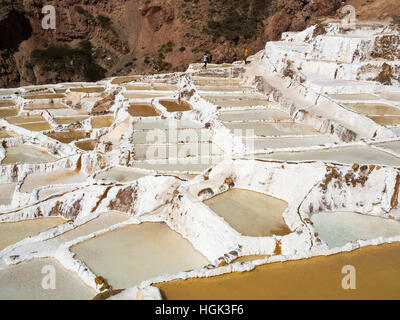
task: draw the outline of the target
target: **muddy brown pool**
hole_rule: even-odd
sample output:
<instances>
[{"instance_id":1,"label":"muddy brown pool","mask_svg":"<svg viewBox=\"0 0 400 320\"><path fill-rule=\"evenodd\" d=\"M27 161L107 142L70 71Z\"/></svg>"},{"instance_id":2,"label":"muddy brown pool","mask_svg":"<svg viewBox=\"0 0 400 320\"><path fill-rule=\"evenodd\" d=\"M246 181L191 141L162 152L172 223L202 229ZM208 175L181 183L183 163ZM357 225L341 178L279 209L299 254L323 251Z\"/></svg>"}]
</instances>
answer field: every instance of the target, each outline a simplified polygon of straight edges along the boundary
<instances>
[{"instance_id":1,"label":"muddy brown pool","mask_svg":"<svg viewBox=\"0 0 400 320\"><path fill-rule=\"evenodd\" d=\"M294 300L311 299L322 300L343 299L347 300L356 299L400 299L400 282L395 280L400 278L400 244L396 243L364 248L348 253L342 253L325 257L318 257L302 260L263 265L250 272L234 273L208 278L192 279L162 283L155 285L160 289L164 299L175 300L197 300L201 299L220 300L269 300L273 299ZM345 265L353 265L356 269L356 290L344 290L341 285L344 275L341 271Z\"/></svg>"}]
</instances>

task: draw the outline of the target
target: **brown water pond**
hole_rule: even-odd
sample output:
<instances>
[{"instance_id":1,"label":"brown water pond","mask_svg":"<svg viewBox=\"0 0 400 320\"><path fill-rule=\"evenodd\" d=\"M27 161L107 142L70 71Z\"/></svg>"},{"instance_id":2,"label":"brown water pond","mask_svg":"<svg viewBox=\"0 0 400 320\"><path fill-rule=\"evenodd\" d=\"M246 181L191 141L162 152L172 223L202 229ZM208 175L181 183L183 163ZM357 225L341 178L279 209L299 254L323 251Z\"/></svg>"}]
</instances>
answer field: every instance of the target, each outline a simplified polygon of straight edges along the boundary
<instances>
[{"instance_id":1,"label":"brown water pond","mask_svg":"<svg viewBox=\"0 0 400 320\"><path fill-rule=\"evenodd\" d=\"M180 100L159 100L160 104L164 106L167 110L169 112L181 112L193 110L190 104L184 101Z\"/></svg>"},{"instance_id":2,"label":"brown water pond","mask_svg":"<svg viewBox=\"0 0 400 320\"><path fill-rule=\"evenodd\" d=\"M158 116L162 113L151 104L147 104L143 103L142 104L138 103L136 104L131 104L128 110L128 112L131 116L136 117L151 117Z\"/></svg>"},{"instance_id":3,"label":"brown water pond","mask_svg":"<svg viewBox=\"0 0 400 320\"><path fill-rule=\"evenodd\" d=\"M355 299L400 299L400 282L395 280L400 278L400 243L395 243L373 247L367 247L348 253L342 253L325 257L317 257L308 259L263 265L250 272L234 273L209 278L195 279L162 283L155 285L160 289L164 299L175 300L197 300L201 299L220 300L241 300L252 299L259 300L282 299L288 300L313 299L321 300L326 299L344 299L348 300ZM342 268L350 264L356 268L356 290L343 290L342 281L345 276L342 272Z\"/></svg>"}]
</instances>

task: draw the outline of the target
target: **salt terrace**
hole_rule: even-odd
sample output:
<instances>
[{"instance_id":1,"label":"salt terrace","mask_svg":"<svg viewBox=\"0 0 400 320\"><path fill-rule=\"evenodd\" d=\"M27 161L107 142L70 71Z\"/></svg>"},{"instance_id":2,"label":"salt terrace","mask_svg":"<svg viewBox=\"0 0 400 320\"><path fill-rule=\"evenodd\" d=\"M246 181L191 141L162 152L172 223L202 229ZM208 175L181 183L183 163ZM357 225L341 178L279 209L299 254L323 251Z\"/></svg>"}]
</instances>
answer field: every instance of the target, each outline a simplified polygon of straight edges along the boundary
<instances>
[{"instance_id":1,"label":"salt terrace","mask_svg":"<svg viewBox=\"0 0 400 320\"><path fill-rule=\"evenodd\" d=\"M214 298L282 298L282 291L273 279L283 277L288 298L298 298L298 291L306 297L313 297L293 276L293 272L331 276L330 261L357 261L381 271L381 261L400 274L400 261L389 256L399 252L400 230L399 188L400 184L400 65L398 47L382 49L380 43L388 37L400 37L396 27L360 24L346 31L339 23L331 22L311 27L300 33L285 33L280 41L268 42L264 50L251 57L247 66L240 62L203 69L196 63L185 72L158 75L118 77L97 82L33 86L1 91L0 102L0 171L0 297L6 299L90 299L101 293L113 299ZM41 267L51 264L58 271L60 284L51 296L40 288ZM396 295L382 281L378 289L360 292L360 298L373 298L378 291L390 298ZM270 281L272 297L263 291L259 281ZM249 286L248 295L237 290L244 282ZM210 296L207 287L214 284L220 288ZM323 292L317 281L313 281L313 292ZM337 292L333 290L324 298L337 298ZM391 70L383 81L383 70ZM368 258L375 253L380 259Z\"/></svg>"}]
</instances>

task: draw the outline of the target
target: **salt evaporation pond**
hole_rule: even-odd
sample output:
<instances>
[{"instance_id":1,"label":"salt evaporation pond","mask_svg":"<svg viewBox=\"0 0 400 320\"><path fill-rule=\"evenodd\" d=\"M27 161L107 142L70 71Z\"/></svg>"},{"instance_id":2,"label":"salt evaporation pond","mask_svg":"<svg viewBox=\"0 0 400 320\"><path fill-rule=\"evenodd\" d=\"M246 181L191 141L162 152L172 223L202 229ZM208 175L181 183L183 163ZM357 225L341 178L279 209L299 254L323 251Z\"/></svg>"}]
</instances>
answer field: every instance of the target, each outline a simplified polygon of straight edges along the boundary
<instances>
[{"instance_id":1,"label":"salt evaporation pond","mask_svg":"<svg viewBox=\"0 0 400 320\"><path fill-rule=\"evenodd\" d=\"M225 126L233 132L238 131L243 136L247 135L246 130L252 131L253 135L260 136L280 136L299 135L303 135L318 134L318 131L312 128L302 124L294 123L279 123L257 122L250 122L246 123L244 122L242 123L225 123Z\"/></svg>"},{"instance_id":2,"label":"salt evaporation pond","mask_svg":"<svg viewBox=\"0 0 400 320\"><path fill-rule=\"evenodd\" d=\"M368 147L346 147L342 148L338 148L325 150L317 150L298 152L284 152L268 154L258 154L253 156L256 158L263 159L297 161L316 160L337 162L347 164L352 164L356 163L363 164L376 164L392 166L400 166L400 158L393 156L388 153L379 151Z\"/></svg>"},{"instance_id":3,"label":"salt evaporation pond","mask_svg":"<svg viewBox=\"0 0 400 320\"><path fill-rule=\"evenodd\" d=\"M17 265L4 270L0 270L0 300L88 300L93 298L96 294L95 290L88 287L73 273L63 268L60 263L53 259L42 259L40 260L34 260ZM44 269L47 265L54 268L56 277L55 282L56 289L45 290L42 286L42 281L45 276L49 274L48 269ZM42 270L46 272L42 274Z\"/></svg>"},{"instance_id":4,"label":"salt evaporation pond","mask_svg":"<svg viewBox=\"0 0 400 320\"><path fill-rule=\"evenodd\" d=\"M385 245L362 248L352 252L345 252L334 255L280 263L275 263L258 266L254 271L239 273L233 273L207 278L180 280L155 285L160 289L164 299L175 300L261 300L281 299L279 300L296 300L311 299L315 300L334 299L346 300L361 299L376 300L389 299L400 300L400 282L395 280L400 278L400 243L394 243ZM356 269L356 290L344 290L341 284L343 279L342 268L347 265L353 265Z\"/></svg>"},{"instance_id":5,"label":"salt evaporation pond","mask_svg":"<svg viewBox=\"0 0 400 320\"><path fill-rule=\"evenodd\" d=\"M290 122L294 121L284 112L277 110L269 109L264 110L251 110L237 111L227 111L221 112L220 120L224 122L238 121L255 120L263 120L280 121L284 120Z\"/></svg>"},{"instance_id":6,"label":"salt evaporation pond","mask_svg":"<svg viewBox=\"0 0 400 320\"><path fill-rule=\"evenodd\" d=\"M334 144L335 140L332 136L324 135L320 135L316 136L296 137L287 137L265 138L247 139L243 139L243 143L251 150L248 151L256 150L260 150L272 148L274 149L285 148L290 148L307 147L323 145L330 144Z\"/></svg>"},{"instance_id":7,"label":"salt evaporation pond","mask_svg":"<svg viewBox=\"0 0 400 320\"><path fill-rule=\"evenodd\" d=\"M381 104L371 103L357 103L353 104L346 104L346 108L367 115L375 115L379 116L392 115L400 115L400 109L393 107L392 106L380 103Z\"/></svg>"},{"instance_id":8,"label":"salt evaporation pond","mask_svg":"<svg viewBox=\"0 0 400 320\"><path fill-rule=\"evenodd\" d=\"M81 172L77 170L60 170L46 173L40 173L30 174L24 181L21 187L21 191L28 193L32 192L33 190L42 186L50 185L67 184L78 184L86 181L87 177Z\"/></svg>"},{"instance_id":9,"label":"salt evaporation pond","mask_svg":"<svg viewBox=\"0 0 400 320\"><path fill-rule=\"evenodd\" d=\"M138 179L147 175L149 174L147 173L136 169L121 167L114 167L106 171L100 173L95 176L96 181L97 180L106 180L122 182L127 182L134 181Z\"/></svg>"},{"instance_id":10,"label":"salt evaporation pond","mask_svg":"<svg viewBox=\"0 0 400 320\"><path fill-rule=\"evenodd\" d=\"M62 242L66 242L71 241L80 237L89 235L100 230L106 229L112 226L123 222L131 218L129 215L116 212L105 212L98 217L72 230L62 234L55 238L48 241L49 242L55 241L59 243Z\"/></svg>"},{"instance_id":11,"label":"salt evaporation pond","mask_svg":"<svg viewBox=\"0 0 400 320\"><path fill-rule=\"evenodd\" d=\"M27 145L22 146L6 147L6 157L2 160L1 164L29 163L39 163L52 162L57 160L57 158L46 151L42 149L35 147Z\"/></svg>"},{"instance_id":12,"label":"salt evaporation pond","mask_svg":"<svg viewBox=\"0 0 400 320\"><path fill-rule=\"evenodd\" d=\"M330 248L340 247L346 244L346 243L358 240L369 240L377 238L381 236L386 237L390 237L400 235L400 222L379 217L365 215L352 212L321 212L312 216L311 220L321 239L325 241Z\"/></svg>"},{"instance_id":13,"label":"salt evaporation pond","mask_svg":"<svg viewBox=\"0 0 400 320\"><path fill-rule=\"evenodd\" d=\"M160 102L158 102L166 108L168 112L181 112L193 110L190 104L184 101L180 100L160 100Z\"/></svg>"},{"instance_id":14,"label":"salt evaporation pond","mask_svg":"<svg viewBox=\"0 0 400 320\"><path fill-rule=\"evenodd\" d=\"M79 122L81 122L89 118L89 116L87 115L81 115L83 116L65 117L55 117L54 120L56 123L61 125L65 124L69 124Z\"/></svg>"},{"instance_id":15,"label":"salt evaporation pond","mask_svg":"<svg viewBox=\"0 0 400 320\"><path fill-rule=\"evenodd\" d=\"M16 183L1 183L0 186L0 205L9 205L11 202L13 198L14 192L18 184Z\"/></svg>"},{"instance_id":16,"label":"salt evaporation pond","mask_svg":"<svg viewBox=\"0 0 400 320\"><path fill-rule=\"evenodd\" d=\"M112 285L114 289L130 287L139 284L144 280L159 276L165 274L173 274L190 269L202 268L210 262L193 248L191 244L177 233L173 231L164 223L144 223L139 225L131 225L103 235L87 241L72 248L77 258L84 262L95 273L103 276L108 283Z\"/></svg>"},{"instance_id":17,"label":"salt evaporation pond","mask_svg":"<svg viewBox=\"0 0 400 320\"><path fill-rule=\"evenodd\" d=\"M20 241L28 237L36 235L42 232L59 225L64 223L65 221L63 218L42 218L38 219L21 221L17 222L4 223L0 223L0 251L8 246Z\"/></svg>"},{"instance_id":18,"label":"salt evaporation pond","mask_svg":"<svg viewBox=\"0 0 400 320\"><path fill-rule=\"evenodd\" d=\"M129 108L128 109L128 113L133 117L151 117L158 116L162 113L151 104L149 103L138 103L136 104L131 104Z\"/></svg>"},{"instance_id":19,"label":"salt evaporation pond","mask_svg":"<svg viewBox=\"0 0 400 320\"><path fill-rule=\"evenodd\" d=\"M91 123L93 128L95 129L109 127L113 124L114 120L115 120L113 116L98 116L91 118Z\"/></svg>"},{"instance_id":20,"label":"salt evaporation pond","mask_svg":"<svg viewBox=\"0 0 400 320\"><path fill-rule=\"evenodd\" d=\"M291 231L286 224L282 216L283 212L288 207L285 201L263 194L251 191L239 189L232 189L203 202L220 216L224 218L234 229L243 235L258 237L277 235L285 235L290 233Z\"/></svg>"},{"instance_id":21,"label":"salt evaporation pond","mask_svg":"<svg viewBox=\"0 0 400 320\"><path fill-rule=\"evenodd\" d=\"M195 158L172 160L137 161L134 162L133 167L141 169L157 171L158 172L180 172L201 173L205 171L205 170L223 160L223 158L217 157L210 158L205 158L203 159Z\"/></svg>"}]
</instances>

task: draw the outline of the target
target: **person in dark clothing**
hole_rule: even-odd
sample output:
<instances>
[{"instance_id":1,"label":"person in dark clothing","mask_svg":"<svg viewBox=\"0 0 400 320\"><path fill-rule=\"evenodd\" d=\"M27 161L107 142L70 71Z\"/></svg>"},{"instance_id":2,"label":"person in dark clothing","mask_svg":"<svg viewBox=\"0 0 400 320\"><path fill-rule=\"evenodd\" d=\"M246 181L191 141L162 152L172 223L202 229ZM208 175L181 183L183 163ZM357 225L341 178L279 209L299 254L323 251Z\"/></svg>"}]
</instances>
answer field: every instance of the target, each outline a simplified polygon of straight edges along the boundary
<instances>
[{"instance_id":1,"label":"person in dark clothing","mask_svg":"<svg viewBox=\"0 0 400 320\"><path fill-rule=\"evenodd\" d=\"M204 64L202 68L203 69L207 69L208 57L206 53L205 53L203 57L203 60Z\"/></svg>"}]
</instances>

